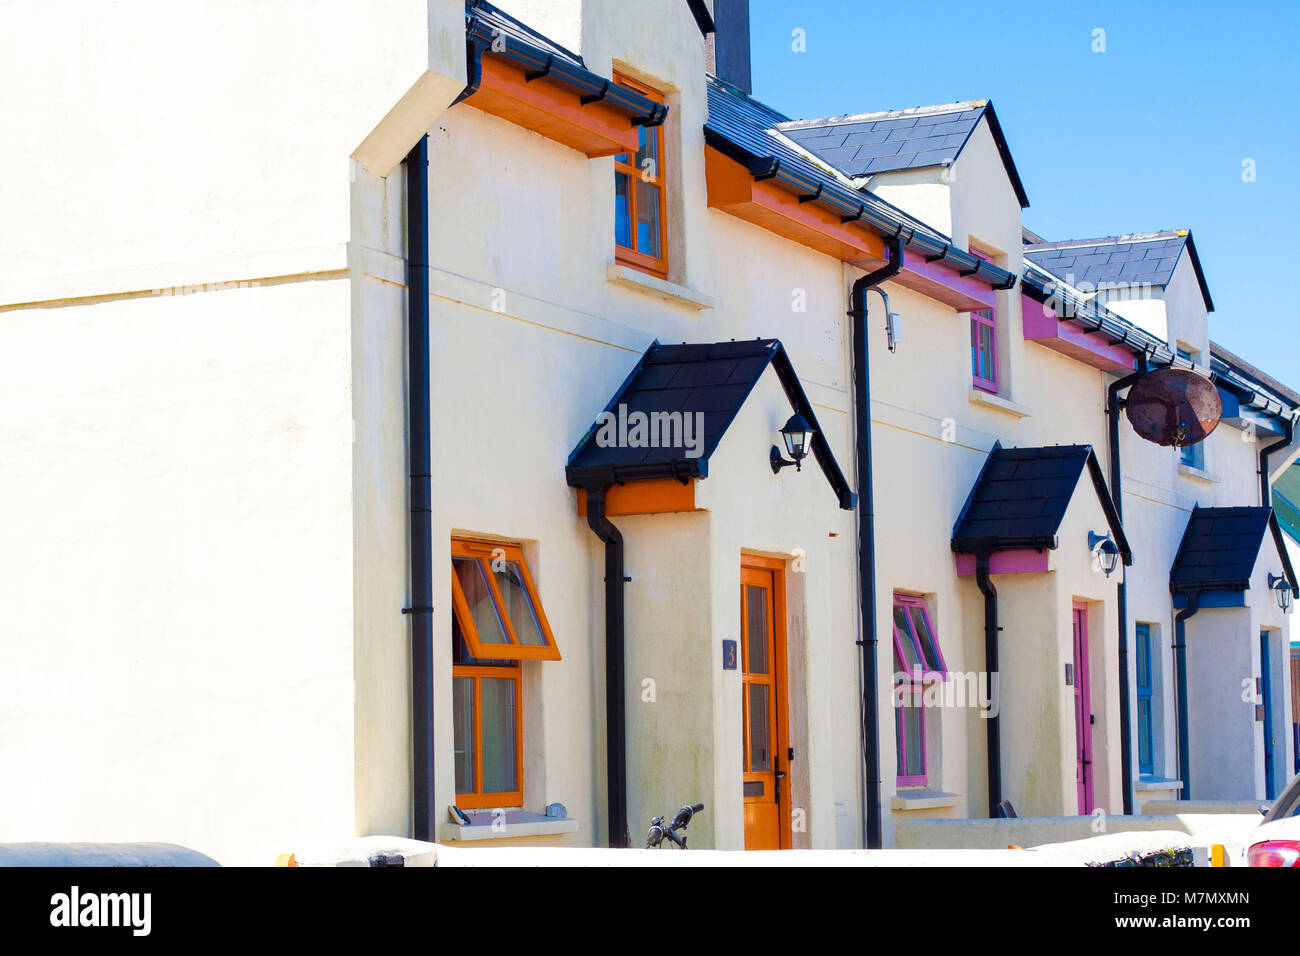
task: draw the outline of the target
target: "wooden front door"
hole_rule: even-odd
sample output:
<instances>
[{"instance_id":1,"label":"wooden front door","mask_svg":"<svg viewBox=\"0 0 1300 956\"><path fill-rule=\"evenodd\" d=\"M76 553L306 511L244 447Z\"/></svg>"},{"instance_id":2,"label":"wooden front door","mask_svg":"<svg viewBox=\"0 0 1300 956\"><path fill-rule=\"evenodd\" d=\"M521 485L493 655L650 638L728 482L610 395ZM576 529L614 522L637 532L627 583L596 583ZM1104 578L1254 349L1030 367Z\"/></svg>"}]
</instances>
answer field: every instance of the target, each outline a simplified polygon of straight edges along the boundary
<instances>
[{"instance_id":1,"label":"wooden front door","mask_svg":"<svg viewBox=\"0 0 1300 956\"><path fill-rule=\"evenodd\" d=\"M1076 731L1076 777L1078 793L1078 814L1088 814L1093 810L1092 724L1088 653L1087 618L1086 607L1076 604L1073 609L1074 704Z\"/></svg>"},{"instance_id":2,"label":"wooden front door","mask_svg":"<svg viewBox=\"0 0 1300 956\"><path fill-rule=\"evenodd\" d=\"M746 849L781 849L790 847L789 782L787 776L788 742L784 620L783 563L746 556L741 566L741 660L744 816Z\"/></svg>"}]
</instances>

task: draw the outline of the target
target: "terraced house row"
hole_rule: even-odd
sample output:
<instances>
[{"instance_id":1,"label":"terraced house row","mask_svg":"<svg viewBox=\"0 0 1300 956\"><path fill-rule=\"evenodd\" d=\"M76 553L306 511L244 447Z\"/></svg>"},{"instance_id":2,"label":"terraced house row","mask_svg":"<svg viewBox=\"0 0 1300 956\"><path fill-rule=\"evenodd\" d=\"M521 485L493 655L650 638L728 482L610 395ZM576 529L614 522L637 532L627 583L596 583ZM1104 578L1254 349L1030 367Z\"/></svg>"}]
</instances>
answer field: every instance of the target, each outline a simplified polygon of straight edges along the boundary
<instances>
[{"instance_id":1,"label":"terraced house row","mask_svg":"<svg viewBox=\"0 0 1300 956\"><path fill-rule=\"evenodd\" d=\"M97 111L107 161L86 170L61 125L45 123L40 170L5 230L6 498L2 647L16 681L4 699L0 839L171 839L228 860L263 861L301 837L388 833L446 842L626 845L658 814L703 801L691 844L722 849L899 845L918 821L1139 812L1150 800L1241 801L1271 796L1292 771L1289 604L1298 584L1271 502L1270 480L1293 462L1300 396L1210 340L1211 293L1190 231L1138 232L1063 241L1027 230L1028 196L993 104L984 99L903 110L811 119L786 116L751 93L746 3L696 0L407 0L376 10L314 9L309 43L289 4L210 24L213 54L191 50L165 89L120 56L84 63L95 88L18 90L47 118ZM74 29L125 43L166 28L91 10ZM1165 394L1220 422L1202 442L1191 419ZM54 193L74 213L55 226L44 213ZM166 131L131 120L135 114L176 116Z\"/></svg>"}]
</instances>

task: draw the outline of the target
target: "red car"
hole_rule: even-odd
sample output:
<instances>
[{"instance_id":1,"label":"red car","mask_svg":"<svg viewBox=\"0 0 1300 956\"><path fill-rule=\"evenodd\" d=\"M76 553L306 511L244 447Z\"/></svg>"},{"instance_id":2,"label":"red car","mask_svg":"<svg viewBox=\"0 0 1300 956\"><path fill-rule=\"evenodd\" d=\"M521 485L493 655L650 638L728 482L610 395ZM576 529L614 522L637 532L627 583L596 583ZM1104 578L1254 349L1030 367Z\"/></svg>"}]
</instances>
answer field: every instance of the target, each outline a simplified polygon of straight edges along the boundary
<instances>
[{"instance_id":1,"label":"red car","mask_svg":"<svg viewBox=\"0 0 1300 956\"><path fill-rule=\"evenodd\" d=\"M1246 854L1248 865L1252 867L1300 867L1300 775L1297 775L1274 802L1260 825L1254 842L1248 848Z\"/></svg>"}]
</instances>

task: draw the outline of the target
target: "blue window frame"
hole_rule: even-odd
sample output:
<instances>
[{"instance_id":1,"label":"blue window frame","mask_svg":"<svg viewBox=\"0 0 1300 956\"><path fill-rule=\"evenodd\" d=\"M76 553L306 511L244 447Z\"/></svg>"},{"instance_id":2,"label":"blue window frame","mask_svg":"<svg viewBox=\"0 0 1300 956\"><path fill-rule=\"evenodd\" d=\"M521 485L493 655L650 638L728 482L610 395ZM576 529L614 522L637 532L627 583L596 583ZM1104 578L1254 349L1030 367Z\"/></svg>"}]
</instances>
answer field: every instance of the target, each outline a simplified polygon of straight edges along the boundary
<instances>
[{"instance_id":1,"label":"blue window frame","mask_svg":"<svg viewBox=\"0 0 1300 956\"><path fill-rule=\"evenodd\" d=\"M1180 446L1178 450L1180 464L1199 469L1203 469L1202 444L1196 444ZM1178 355L1189 361L1196 362L1194 354L1182 349L1177 349Z\"/></svg>"},{"instance_id":2,"label":"blue window frame","mask_svg":"<svg viewBox=\"0 0 1300 956\"><path fill-rule=\"evenodd\" d=\"M1139 622L1136 626L1137 691L1137 731L1139 772L1146 774L1154 774L1153 710L1151 636L1150 625Z\"/></svg>"}]
</instances>

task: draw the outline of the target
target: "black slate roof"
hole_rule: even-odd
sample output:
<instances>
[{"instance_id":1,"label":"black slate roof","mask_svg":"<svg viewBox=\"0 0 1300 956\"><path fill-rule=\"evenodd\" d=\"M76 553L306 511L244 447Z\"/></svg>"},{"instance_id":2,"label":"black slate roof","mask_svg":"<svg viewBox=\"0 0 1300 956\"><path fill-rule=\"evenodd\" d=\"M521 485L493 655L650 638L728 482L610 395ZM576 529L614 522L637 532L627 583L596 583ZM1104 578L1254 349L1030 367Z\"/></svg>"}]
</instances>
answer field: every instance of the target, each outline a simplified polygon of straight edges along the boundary
<instances>
[{"instance_id":1,"label":"black slate roof","mask_svg":"<svg viewBox=\"0 0 1300 956\"><path fill-rule=\"evenodd\" d=\"M1168 284L1185 249L1189 252L1207 309L1214 310L1189 230L1162 232L1056 242L1031 242L1024 246L1023 253L1026 258L1055 276L1077 287L1082 282L1096 287L1100 283L1138 284L1162 287Z\"/></svg>"},{"instance_id":2,"label":"black slate roof","mask_svg":"<svg viewBox=\"0 0 1300 956\"><path fill-rule=\"evenodd\" d=\"M785 122L778 127L782 133L850 176L859 177L885 172L951 164L957 158L981 120L986 117L1008 175L1022 207L1028 207L1028 201L991 104L986 101L969 101L920 108Z\"/></svg>"},{"instance_id":3,"label":"black slate roof","mask_svg":"<svg viewBox=\"0 0 1300 956\"><path fill-rule=\"evenodd\" d=\"M626 406L626 414L664 412L703 413L704 435L699 457L688 457L686 447L633 447L618 444L602 446L597 438L601 420L595 421L571 453L565 473L570 486L662 477L707 477L709 458L765 370L772 365L793 408L813 426L812 453L836 491L843 508L853 508L857 503L819 427L814 411L779 340L759 339L705 344L651 345L604 410L618 415L619 405ZM754 467L767 467L759 448Z\"/></svg>"},{"instance_id":4,"label":"black slate roof","mask_svg":"<svg viewBox=\"0 0 1300 956\"><path fill-rule=\"evenodd\" d=\"M1171 573L1170 586L1173 593L1214 589L1244 590L1248 587L1266 532L1273 531L1288 580L1295 581L1272 509L1268 507L1195 507L1186 527Z\"/></svg>"},{"instance_id":5,"label":"black slate roof","mask_svg":"<svg viewBox=\"0 0 1300 956\"><path fill-rule=\"evenodd\" d=\"M951 545L955 552L968 553L1026 548L1057 548L1057 533L1081 477L1087 469L1125 564L1131 563L1131 553L1091 445L1008 448L995 444L954 526Z\"/></svg>"},{"instance_id":6,"label":"black slate roof","mask_svg":"<svg viewBox=\"0 0 1300 956\"><path fill-rule=\"evenodd\" d=\"M811 180L852 193L857 201L877 210L884 216L894 220L905 219L908 226L944 241L950 241L947 237L866 190L855 187L844 171L835 167L833 163L810 157L780 135L775 135L781 125L790 122L788 117L715 76L709 75L707 79L708 116L705 127L706 138L712 137L715 145L721 140L739 147L749 154L771 160L784 168L799 170Z\"/></svg>"},{"instance_id":7,"label":"black slate roof","mask_svg":"<svg viewBox=\"0 0 1300 956\"><path fill-rule=\"evenodd\" d=\"M707 78L708 116L705 128L706 143L745 165L757 179L789 174L800 180L814 198L807 200L825 203L842 215L862 219L883 235L904 234L907 242L929 256L942 254L951 267L974 271L994 288L1013 288L1016 276L952 246L952 239L855 183L846 173L785 136L780 128L789 118L712 74Z\"/></svg>"}]
</instances>

